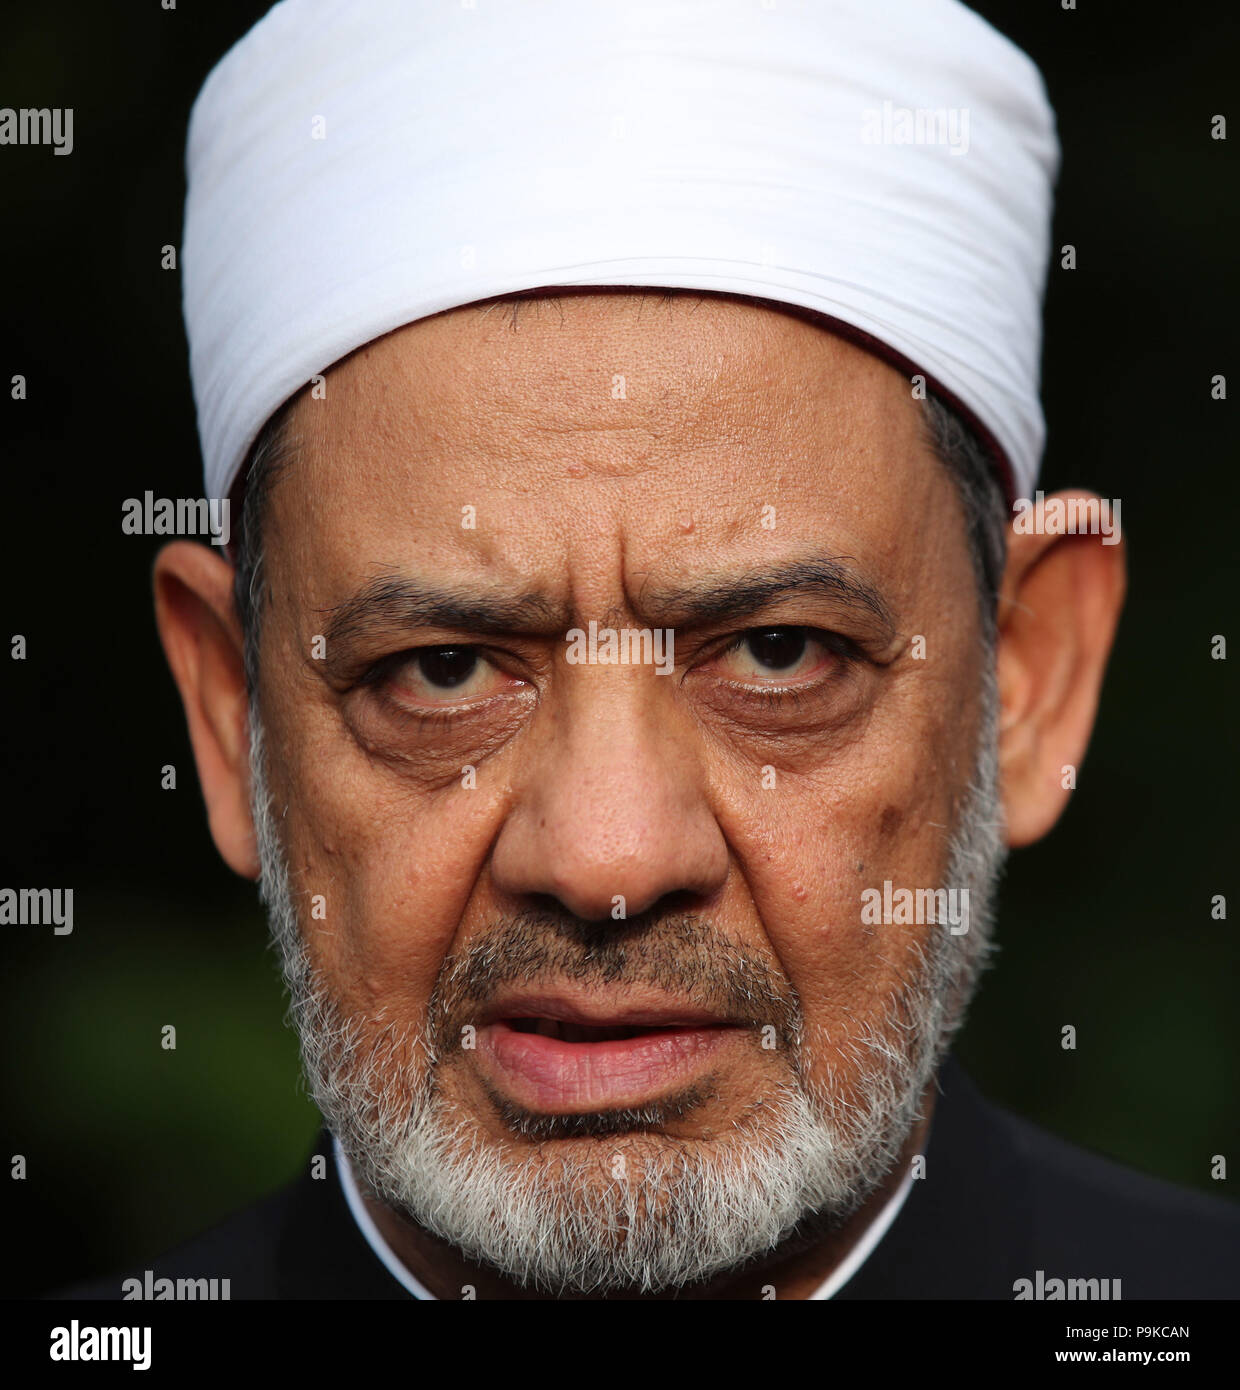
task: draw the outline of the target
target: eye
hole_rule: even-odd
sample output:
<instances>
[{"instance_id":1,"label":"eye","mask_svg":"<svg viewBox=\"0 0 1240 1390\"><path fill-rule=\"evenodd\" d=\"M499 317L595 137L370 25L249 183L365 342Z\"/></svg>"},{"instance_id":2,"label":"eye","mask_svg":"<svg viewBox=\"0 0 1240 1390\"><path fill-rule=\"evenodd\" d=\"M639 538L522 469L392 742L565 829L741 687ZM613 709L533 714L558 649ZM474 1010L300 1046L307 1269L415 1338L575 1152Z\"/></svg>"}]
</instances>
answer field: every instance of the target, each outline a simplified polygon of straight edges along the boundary
<instances>
[{"instance_id":1,"label":"eye","mask_svg":"<svg viewBox=\"0 0 1240 1390\"><path fill-rule=\"evenodd\" d=\"M763 684L800 681L823 670L834 657L826 639L827 635L805 627L773 627L748 630L741 634L718 658L722 674L736 681Z\"/></svg>"},{"instance_id":2,"label":"eye","mask_svg":"<svg viewBox=\"0 0 1240 1390\"><path fill-rule=\"evenodd\" d=\"M413 656L413 661L428 684L440 688L456 688L467 682L476 672L479 662L477 650L467 647L424 648Z\"/></svg>"},{"instance_id":3,"label":"eye","mask_svg":"<svg viewBox=\"0 0 1240 1390\"><path fill-rule=\"evenodd\" d=\"M385 679L394 693L424 703L448 703L489 696L524 685L496 668L478 647L449 645L418 648L403 654L388 665Z\"/></svg>"}]
</instances>

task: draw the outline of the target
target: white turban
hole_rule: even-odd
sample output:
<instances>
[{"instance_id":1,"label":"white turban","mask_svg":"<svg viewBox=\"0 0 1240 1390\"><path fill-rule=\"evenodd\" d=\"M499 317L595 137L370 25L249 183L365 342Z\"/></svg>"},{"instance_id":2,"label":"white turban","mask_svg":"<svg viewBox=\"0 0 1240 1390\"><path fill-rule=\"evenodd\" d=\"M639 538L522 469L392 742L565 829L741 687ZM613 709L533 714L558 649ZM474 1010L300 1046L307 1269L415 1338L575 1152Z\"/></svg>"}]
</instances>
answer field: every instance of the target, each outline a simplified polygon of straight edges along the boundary
<instances>
[{"instance_id":1,"label":"white turban","mask_svg":"<svg viewBox=\"0 0 1240 1390\"><path fill-rule=\"evenodd\" d=\"M650 286L745 294L817 311L863 334L905 370L955 399L1001 450L1014 496L1033 491L1045 432L1038 396L1041 314L1058 143L1040 75L1028 57L957 0L283 0L226 54L207 79L190 116L182 268L191 371L209 496L226 496L262 424L303 384L364 343L426 315L505 293L545 286Z\"/></svg>"}]
</instances>

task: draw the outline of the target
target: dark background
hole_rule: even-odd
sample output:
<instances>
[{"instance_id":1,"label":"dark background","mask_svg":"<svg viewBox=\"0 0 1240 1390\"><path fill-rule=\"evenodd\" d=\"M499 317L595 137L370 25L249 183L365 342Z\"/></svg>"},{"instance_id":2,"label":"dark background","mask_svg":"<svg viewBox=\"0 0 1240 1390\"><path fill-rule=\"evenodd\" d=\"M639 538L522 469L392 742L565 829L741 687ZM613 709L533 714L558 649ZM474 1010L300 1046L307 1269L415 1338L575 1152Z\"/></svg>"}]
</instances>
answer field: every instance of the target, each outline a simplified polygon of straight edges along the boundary
<instances>
[{"instance_id":1,"label":"dark background","mask_svg":"<svg viewBox=\"0 0 1240 1390\"><path fill-rule=\"evenodd\" d=\"M160 652L151 613L150 569L158 538L123 536L118 522L125 497L200 495L200 466L176 273L160 269L161 247L181 242L184 131L190 105L209 68L267 7L256 3L73 3L5 7L0 54L0 105L74 107L74 153L58 158L49 147L0 147L0 436L6 493L1 636L26 635L28 659L3 662L5 859L0 885L73 887L76 930L0 926L0 1024L6 1091L0 1147L7 1287L19 1295L144 1261L283 1180L299 1166L315 1132L254 887L231 876L210 843L178 700ZM1230 403L1211 401L1211 376L1235 371L1237 191L1233 143L1210 139L1211 117L1232 110L1240 21L1221 5L1081 6L1026 0L975 6L1031 54L1046 74L1065 150L1054 241L1077 246L1078 270L1050 269L1044 391L1050 434L1042 487L1082 484L1122 500L1132 586L1090 754L1065 819L1045 842L1013 857L1002 896L999 963L986 981L958 1050L985 1091L1060 1134L1151 1173L1218 1194L1235 1187L1209 1178L1212 1154L1240 1163L1234 927L1211 919L1211 895L1235 890L1236 663L1210 660L1211 635L1229 632L1235 612L1236 438ZM26 1181L7 1181L11 1154L28 1159ZM28 377L28 400L9 399L12 374ZM163 764L177 766L178 790L159 789ZM1078 1050L1061 1050L1060 1028L1077 1026ZM164 1024L177 1026L177 1051L159 1047Z\"/></svg>"}]
</instances>

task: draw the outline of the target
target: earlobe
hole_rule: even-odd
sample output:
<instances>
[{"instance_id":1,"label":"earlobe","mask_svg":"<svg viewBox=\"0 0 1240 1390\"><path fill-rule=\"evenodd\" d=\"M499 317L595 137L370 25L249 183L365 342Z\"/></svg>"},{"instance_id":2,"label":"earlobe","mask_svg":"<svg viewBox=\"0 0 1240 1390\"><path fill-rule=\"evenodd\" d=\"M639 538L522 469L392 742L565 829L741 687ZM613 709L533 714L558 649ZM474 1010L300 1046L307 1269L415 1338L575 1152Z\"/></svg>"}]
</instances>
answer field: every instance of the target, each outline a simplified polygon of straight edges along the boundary
<instances>
[{"instance_id":1,"label":"earlobe","mask_svg":"<svg viewBox=\"0 0 1240 1390\"><path fill-rule=\"evenodd\" d=\"M1000 763L1008 841L1014 848L1037 841L1054 826L1071 796L1093 727L1103 676L1122 607L1126 583L1125 546L1117 532L1068 533L1055 528L1055 516L1071 515L1069 501L1100 502L1093 493L1074 491L1054 494L1046 506L1060 498L1061 508L1048 511L1045 528L1009 535L1009 553L999 611L998 679L1002 711L1000 721Z\"/></svg>"},{"instance_id":2,"label":"earlobe","mask_svg":"<svg viewBox=\"0 0 1240 1390\"><path fill-rule=\"evenodd\" d=\"M235 872L253 880L259 876L259 864L249 800L248 704L243 661L243 640L232 600L233 568L219 553L206 546L178 540L164 547L157 557L154 573L156 618L161 641L183 703L213 839L223 858Z\"/></svg>"}]
</instances>

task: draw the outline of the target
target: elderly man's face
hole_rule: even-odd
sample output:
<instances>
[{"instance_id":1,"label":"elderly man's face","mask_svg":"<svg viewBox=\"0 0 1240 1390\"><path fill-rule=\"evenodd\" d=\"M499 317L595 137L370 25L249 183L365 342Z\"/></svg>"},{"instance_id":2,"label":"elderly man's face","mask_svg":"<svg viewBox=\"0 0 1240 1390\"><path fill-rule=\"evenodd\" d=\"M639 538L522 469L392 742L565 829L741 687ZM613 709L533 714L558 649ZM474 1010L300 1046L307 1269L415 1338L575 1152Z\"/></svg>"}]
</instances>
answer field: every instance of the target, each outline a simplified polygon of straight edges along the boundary
<instances>
[{"instance_id":1,"label":"elderly man's face","mask_svg":"<svg viewBox=\"0 0 1240 1390\"><path fill-rule=\"evenodd\" d=\"M271 491L263 530L272 600L263 617L259 698L271 800L309 966L353 1036L338 1073L370 1065L387 1091L384 1125L425 1101L462 1149L528 1176L531 1163L574 1183L576 1202L613 1202L623 1245L626 1189L679 1154L743 1166L745 1151L771 1142L794 1090L834 1115L842 1147L849 1114L872 1110L876 1065L929 954L958 949L945 924L877 923L862 911L865 890L943 887L952 833L977 762L981 692L979 607L957 489L924 440L908 381L870 355L795 317L729 300L673 305L586 294L521 307L520 323L470 307L412 325L360 351L330 374L326 400L302 399L294 413L295 458ZM674 661L606 662L565 633L646 628L673 646ZM837 1171L817 1194L845 1210L860 1197ZM400 1187L390 1152L366 1176Z\"/></svg>"},{"instance_id":2,"label":"elderly man's face","mask_svg":"<svg viewBox=\"0 0 1240 1390\"><path fill-rule=\"evenodd\" d=\"M293 411L293 458L274 477L264 513L258 689L247 692L232 567L208 546L171 542L155 563L158 627L183 699L215 843L235 871L262 880L315 1096L402 1260L437 1291L594 1293L751 1292L776 1276L781 1297L808 1296L851 1248L924 1141L933 1073L985 954L990 894L1004 848L1037 840L1056 821L1087 743L1124 590L1123 547L1041 526L1009 530L996 661L986 649L959 495L926 443L907 381L872 357L793 315L727 298L653 305L648 297L588 291L524 305L516 333L503 315L462 308L389 335L330 371L326 399L303 396ZM969 890L972 902L929 906L933 890Z\"/></svg>"}]
</instances>

